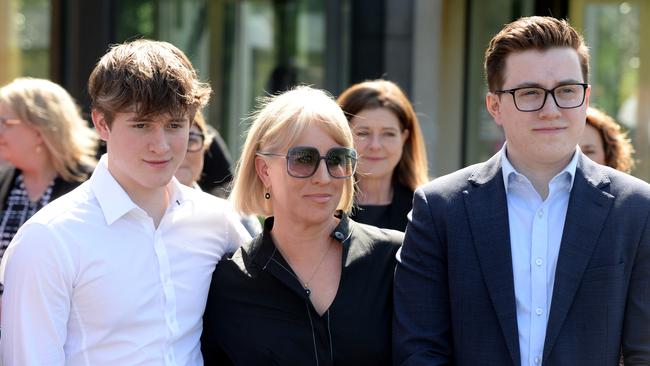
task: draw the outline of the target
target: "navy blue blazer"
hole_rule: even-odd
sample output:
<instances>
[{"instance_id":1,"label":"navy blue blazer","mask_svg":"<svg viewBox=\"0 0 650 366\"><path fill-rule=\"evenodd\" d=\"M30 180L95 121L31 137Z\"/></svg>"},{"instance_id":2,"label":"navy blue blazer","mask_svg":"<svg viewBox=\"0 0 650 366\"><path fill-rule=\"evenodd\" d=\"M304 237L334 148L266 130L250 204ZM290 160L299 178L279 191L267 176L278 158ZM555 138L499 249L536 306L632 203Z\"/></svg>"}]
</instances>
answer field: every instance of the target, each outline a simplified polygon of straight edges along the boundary
<instances>
[{"instance_id":1,"label":"navy blue blazer","mask_svg":"<svg viewBox=\"0 0 650 366\"><path fill-rule=\"evenodd\" d=\"M432 181L415 192L411 222L407 226L404 244L398 256L394 287L393 355L395 365L469 365L520 366L520 357L506 195L502 176L500 154L486 161ZM650 185L633 177L594 163L581 153L574 179L560 248L542 361L544 365L590 366L617 365L622 350L626 365L650 365L650 230L648 223L650 208Z\"/></svg>"}]
</instances>

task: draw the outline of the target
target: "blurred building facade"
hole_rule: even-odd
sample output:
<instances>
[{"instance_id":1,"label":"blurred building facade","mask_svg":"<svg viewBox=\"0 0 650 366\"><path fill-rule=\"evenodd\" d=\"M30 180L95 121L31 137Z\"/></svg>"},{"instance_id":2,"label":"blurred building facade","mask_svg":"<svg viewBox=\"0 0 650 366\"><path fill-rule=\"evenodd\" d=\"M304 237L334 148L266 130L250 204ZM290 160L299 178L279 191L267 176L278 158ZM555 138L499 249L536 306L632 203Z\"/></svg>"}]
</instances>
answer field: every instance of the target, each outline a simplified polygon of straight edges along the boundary
<instances>
[{"instance_id":1,"label":"blurred building facade","mask_svg":"<svg viewBox=\"0 0 650 366\"><path fill-rule=\"evenodd\" d=\"M644 0L286 0L0 0L0 85L18 76L47 77L65 86L87 110L86 80L95 63L111 44L141 37L170 41L186 52L205 80L211 83L214 93L206 113L211 124L218 128L234 156L238 156L248 122L247 118L257 97L280 91L299 83L325 88L335 96L353 82L383 77L397 82L409 94L420 117L426 138L432 177L489 158L503 143L503 134L486 112L484 102L486 90L482 65L484 52L489 38L506 23L525 15L551 15L568 19L584 33L592 52L590 82L593 86L591 103L614 115L629 131L637 151L638 167L634 173L647 181L650 177L650 44L641 42L645 35L650 35L650 1Z\"/></svg>"}]
</instances>

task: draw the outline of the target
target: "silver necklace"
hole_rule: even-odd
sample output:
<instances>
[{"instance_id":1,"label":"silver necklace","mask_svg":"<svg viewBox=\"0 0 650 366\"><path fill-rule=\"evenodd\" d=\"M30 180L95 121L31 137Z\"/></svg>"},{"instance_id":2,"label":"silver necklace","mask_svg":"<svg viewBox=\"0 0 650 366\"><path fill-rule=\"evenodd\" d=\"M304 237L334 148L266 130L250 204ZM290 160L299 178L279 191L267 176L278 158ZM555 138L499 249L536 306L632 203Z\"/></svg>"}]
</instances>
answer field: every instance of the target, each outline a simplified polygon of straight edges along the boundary
<instances>
[{"instance_id":1,"label":"silver necklace","mask_svg":"<svg viewBox=\"0 0 650 366\"><path fill-rule=\"evenodd\" d=\"M327 249L321 258L319 262L312 272L307 281L302 281L298 273L294 270L295 275L294 276L301 284L307 296L310 296L312 291L309 287L309 285L314 278L320 267L324 261L328 254L332 245L331 241L328 241L328 245ZM276 247L280 253L285 259L288 263L290 267L292 267L288 256L277 246Z\"/></svg>"},{"instance_id":2,"label":"silver necklace","mask_svg":"<svg viewBox=\"0 0 650 366\"><path fill-rule=\"evenodd\" d=\"M308 296L310 296L311 292L309 285L314 278L324 260L327 256L332 245L331 246L331 241L328 241L328 247L324 254L321 258L318 264L315 268L307 281L302 284L304 289Z\"/></svg>"}]
</instances>

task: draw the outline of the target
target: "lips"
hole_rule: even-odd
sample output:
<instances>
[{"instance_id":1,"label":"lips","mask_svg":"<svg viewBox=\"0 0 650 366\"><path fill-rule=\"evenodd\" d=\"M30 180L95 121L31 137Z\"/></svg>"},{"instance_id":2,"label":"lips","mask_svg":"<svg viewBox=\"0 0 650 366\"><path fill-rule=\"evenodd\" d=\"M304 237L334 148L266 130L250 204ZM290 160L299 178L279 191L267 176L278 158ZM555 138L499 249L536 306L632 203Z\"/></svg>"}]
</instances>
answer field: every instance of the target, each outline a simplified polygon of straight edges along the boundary
<instances>
[{"instance_id":1,"label":"lips","mask_svg":"<svg viewBox=\"0 0 650 366\"><path fill-rule=\"evenodd\" d=\"M320 203L325 203L329 202L332 198L332 195L328 194L308 194L310 195L305 195L304 197L315 202Z\"/></svg>"},{"instance_id":2,"label":"lips","mask_svg":"<svg viewBox=\"0 0 650 366\"><path fill-rule=\"evenodd\" d=\"M166 166L171 160L172 159L160 160L146 160L145 158L144 162L148 165L157 168L161 168Z\"/></svg>"},{"instance_id":3,"label":"lips","mask_svg":"<svg viewBox=\"0 0 650 366\"><path fill-rule=\"evenodd\" d=\"M563 126L546 126L548 127L544 127L534 128L533 131L538 132L559 132L567 129L567 127Z\"/></svg>"}]
</instances>

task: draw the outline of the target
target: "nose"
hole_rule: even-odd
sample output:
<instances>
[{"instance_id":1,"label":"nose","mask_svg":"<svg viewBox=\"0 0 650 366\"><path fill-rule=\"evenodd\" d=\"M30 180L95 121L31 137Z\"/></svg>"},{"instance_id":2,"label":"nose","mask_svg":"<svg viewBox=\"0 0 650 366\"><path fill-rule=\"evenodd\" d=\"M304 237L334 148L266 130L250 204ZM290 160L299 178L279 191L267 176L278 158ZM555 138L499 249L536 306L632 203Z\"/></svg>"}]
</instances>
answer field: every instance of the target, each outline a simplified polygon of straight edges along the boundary
<instances>
[{"instance_id":1,"label":"nose","mask_svg":"<svg viewBox=\"0 0 650 366\"><path fill-rule=\"evenodd\" d=\"M165 129L161 126L156 126L151 133L149 144L149 148L151 152L159 154L167 152L170 148L169 137Z\"/></svg>"},{"instance_id":2,"label":"nose","mask_svg":"<svg viewBox=\"0 0 650 366\"><path fill-rule=\"evenodd\" d=\"M332 179L327 169L326 163L324 159L320 159L316 171L312 177L312 182L313 182L317 184L323 184L327 183Z\"/></svg>"},{"instance_id":3,"label":"nose","mask_svg":"<svg viewBox=\"0 0 650 366\"><path fill-rule=\"evenodd\" d=\"M545 119L558 119L561 115L561 111L556 102L553 95L548 91L546 95L546 100L543 106L539 111L540 118Z\"/></svg>"},{"instance_id":4,"label":"nose","mask_svg":"<svg viewBox=\"0 0 650 366\"><path fill-rule=\"evenodd\" d=\"M379 149L382 147L381 140L381 135L379 134L372 134L368 137L370 137L369 146L369 148L374 149Z\"/></svg>"}]
</instances>

